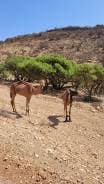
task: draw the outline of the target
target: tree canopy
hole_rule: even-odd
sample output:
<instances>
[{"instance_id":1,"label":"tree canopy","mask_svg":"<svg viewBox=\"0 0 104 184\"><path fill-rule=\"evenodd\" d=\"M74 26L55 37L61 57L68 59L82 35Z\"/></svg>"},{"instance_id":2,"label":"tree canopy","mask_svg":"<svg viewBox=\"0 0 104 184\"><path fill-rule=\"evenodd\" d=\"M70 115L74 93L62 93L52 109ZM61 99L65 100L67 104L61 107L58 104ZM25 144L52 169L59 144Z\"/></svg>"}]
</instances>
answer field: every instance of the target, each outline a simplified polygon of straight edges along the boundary
<instances>
[{"instance_id":1,"label":"tree canopy","mask_svg":"<svg viewBox=\"0 0 104 184\"><path fill-rule=\"evenodd\" d=\"M78 89L84 89L85 93L89 96L93 94L103 94L104 92L104 67L101 65L90 63L78 64L71 60L59 55L44 55L40 56L34 57L16 56L8 58L5 64L0 66L0 72L6 70L12 73L13 76L18 79L19 76L21 76L21 79L26 79L30 81L32 81L42 79L49 79L50 83L54 88L59 89L63 87L65 83L69 82L74 83L75 88Z\"/></svg>"}]
</instances>

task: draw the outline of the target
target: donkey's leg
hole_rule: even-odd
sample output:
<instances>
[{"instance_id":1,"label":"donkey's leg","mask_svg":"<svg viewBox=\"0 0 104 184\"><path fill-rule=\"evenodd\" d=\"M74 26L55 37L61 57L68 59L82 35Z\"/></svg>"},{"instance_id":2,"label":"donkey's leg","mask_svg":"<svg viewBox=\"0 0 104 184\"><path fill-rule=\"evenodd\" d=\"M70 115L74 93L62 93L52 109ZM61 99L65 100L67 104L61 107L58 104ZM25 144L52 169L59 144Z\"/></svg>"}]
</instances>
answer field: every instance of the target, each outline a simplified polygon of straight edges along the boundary
<instances>
[{"instance_id":1,"label":"donkey's leg","mask_svg":"<svg viewBox=\"0 0 104 184\"><path fill-rule=\"evenodd\" d=\"M11 103L13 111L14 112L16 112L15 103L15 96L14 94L11 98Z\"/></svg>"},{"instance_id":2,"label":"donkey's leg","mask_svg":"<svg viewBox=\"0 0 104 184\"><path fill-rule=\"evenodd\" d=\"M65 116L65 121L63 122L67 122L68 120L67 108L67 104L64 104Z\"/></svg>"},{"instance_id":3,"label":"donkey's leg","mask_svg":"<svg viewBox=\"0 0 104 184\"><path fill-rule=\"evenodd\" d=\"M64 118L66 115L66 104L64 102Z\"/></svg>"},{"instance_id":4,"label":"donkey's leg","mask_svg":"<svg viewBox=\"0 0 104 184\"><path fill-rule=\"evenodd\" d=\"M28 114L29 116L29 110L30 112L29 108L29 105L31 97L27 97L26 100L26 116Z\"/></svg>"},{"instance_id":5,"label":"donkey's leg","mask_svg":"<svg viewBox=\"0 0 104 184\"><path fill-rule=\"evenodd\" d=\"M71 113L72 103L70 103L69 106L69 123L71 120Z\"/></svg>"}]
</instances>

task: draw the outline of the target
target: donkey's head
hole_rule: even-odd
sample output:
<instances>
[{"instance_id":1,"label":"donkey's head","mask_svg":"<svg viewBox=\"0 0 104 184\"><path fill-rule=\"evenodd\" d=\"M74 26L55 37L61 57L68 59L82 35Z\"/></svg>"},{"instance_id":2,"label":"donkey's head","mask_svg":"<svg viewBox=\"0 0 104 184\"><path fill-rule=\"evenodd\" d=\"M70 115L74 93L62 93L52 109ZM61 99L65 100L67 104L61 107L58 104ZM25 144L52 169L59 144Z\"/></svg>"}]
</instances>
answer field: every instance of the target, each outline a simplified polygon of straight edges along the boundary
<instances>
[{"instance_id":1,"label":"donkey's head","mask_svg":"<svg viewBox=\"0 0 104 184\"><path fill-rule=\"evenodd\" d=\"M39 83L41 87L42 91L42 93L46 93L47 91L46 81L44 80L40 80Z\"/></svg>"}]
</instances>

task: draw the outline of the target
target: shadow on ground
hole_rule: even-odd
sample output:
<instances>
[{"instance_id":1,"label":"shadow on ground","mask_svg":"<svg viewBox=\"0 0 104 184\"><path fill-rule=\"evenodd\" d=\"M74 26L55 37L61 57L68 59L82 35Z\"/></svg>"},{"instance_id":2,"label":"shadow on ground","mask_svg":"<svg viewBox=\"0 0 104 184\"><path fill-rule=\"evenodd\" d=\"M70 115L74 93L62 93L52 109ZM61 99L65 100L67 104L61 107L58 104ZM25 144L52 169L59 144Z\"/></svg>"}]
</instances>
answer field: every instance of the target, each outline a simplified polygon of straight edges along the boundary
<instances>
[{"instance_id":1,"label":"shadow on ground","mask_svg":"<svg viewBox=\"0 0 104 184\"><path fill-rule=\"evenodd\" d=\"M18 119L23 117L18 113L12 112L6 110L0 109L0 116L11 119L13 119L12 115L13 115Z\"/></svg>"},{"instance_id":2,"label":"shadow on ground","mask_svg":"<svg viewBox=\"0 0 104 184\"><path fill-rule=\"evenodd\" d=\"M63 116L60 115L50 115L52 116L48 116L48 118L50 122L49 123L51 127L56 128L56 126L58 126L60 122L61 122L59 118Z\"/></svg>"}]
</instances>

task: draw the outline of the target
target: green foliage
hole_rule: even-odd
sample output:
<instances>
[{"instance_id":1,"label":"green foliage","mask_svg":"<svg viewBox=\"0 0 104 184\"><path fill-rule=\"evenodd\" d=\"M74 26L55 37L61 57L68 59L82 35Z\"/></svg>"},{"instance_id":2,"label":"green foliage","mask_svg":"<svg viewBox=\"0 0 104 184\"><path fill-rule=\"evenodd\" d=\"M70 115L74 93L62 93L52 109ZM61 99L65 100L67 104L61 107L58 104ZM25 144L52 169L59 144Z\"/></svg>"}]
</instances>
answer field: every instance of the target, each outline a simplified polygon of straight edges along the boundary
<instances>
[{"instance_id":1,"label":"green foliage","mask_svg":"<svg viewBox=\"0 0 104 184\"><path fill-rule=\"evenodd\" d=\"M16 77L17 79L20 75L22 79L24 78L29 80L32 81L40 79L49 79L49 80L53 87L57 89L62 88L65 83L70 82L71 82L76 89L83 89L90 99L92 95L97 94L103 94L104 92L104 67L100 65L96 64L91 64L87 63L81 64L77 64L71 60L69 60L62 56L56 55L42 55L44 56L32 57L17 56L9 58L8 58L6 63L5 66L0 66L1 67L0 71L4 71L4 68L9 71Z\"/></svg>"},{"instance_id":2,"label":"green foliage","mask_svg":"<svg viewBox=\"0 0 104 184\"><path fill-rule=\"evenodd\" d=\"M52 74L53 72L54 74L54 71L52 67L53 66L51 66L46 63L42 64L44 63L38 62L35 60L31 61L33 60L30 60L25 67L25 69L29 77L33 79L33 80L36 79L46 78L47 76Z\"/></svg>"},{"instance_id":3,"label":"green foliage","mask_svg":"<svg viewBox=\"0 0 104 184\"><path fill-rule=\"evenodd\" d=\"M101 93L101 89L103 89L104 77L104 67L101 67L103 66L96 64L92 64L87 63L83 64L79 64L77 68L76 75L75 73L74 78L76 82L76 86L82 88L80 89L84 89L85 93L89 96L89 99L91 99L92 94L99 94ZM100 91L99 89L100 87Z\"/></svg>"},{"instance_id":4,"label":"green foliage","mask_svg":"<svg viewBox=\"0 0 104 184\"><path fill-rule=\"evenodd\" d=\"M6 63L5 64L5 68L9 71L16 77L19 77L17 76L21 75L22 71L21 64L22 66L24 62L25 64L25 58L24 58L20 56L21 57L12 57L8 58Z\"/></svg>"},{"instance_id":5,"label":"green foliage","mask_svg":"<svg viewBox=\"0 0 104 184\"><path fill-rule=\"evenodd\" d=\"M8 74L8 73L5 68L5 64L0 64L0 78L7 78Z\"/></svg>"},{"instance_id":6,"label":"green foliage","mask_svg":"<svg viewBox=\"0 0 104 184\"><path fill-rule=\"evenodd\" d=\"M60 88L71 78L74 73L74 63L61 56L53 55L43 55L45 56L33 57L26 57L20 56L16 57L8 58L6 65L7 70L11 71L15 78L19 78L17 77L20 76L23 78L27 78L32 81L32 80L44 78L46 79L48 78L53 86L56 88Z\"/></svg>"},{"instance_id":7,"label":"green foliage","mask_svg":"<svg viewBox=\"0 0 104 184\"><path fill-rule=\"evenodd\" d=\"M75 65L72 61L65 58L61 56L57 55L42 55L44 56L40 56L36 57L36 60L39 62L46 63L52 67L54 71L51 76L50 74L46 77L48 77L50 81L54 88L58 89L60 88L71 79L74 74L75 70Z\"/></svg>"}]
</instances>

